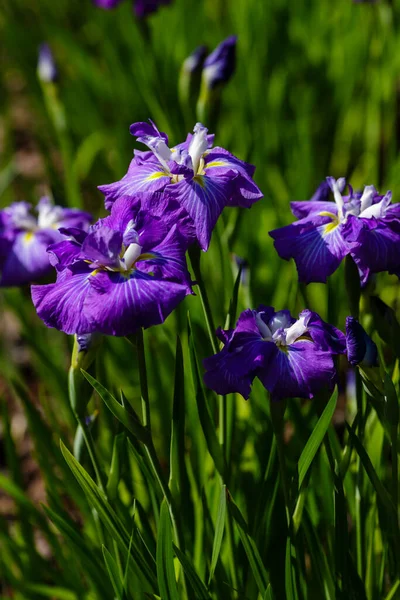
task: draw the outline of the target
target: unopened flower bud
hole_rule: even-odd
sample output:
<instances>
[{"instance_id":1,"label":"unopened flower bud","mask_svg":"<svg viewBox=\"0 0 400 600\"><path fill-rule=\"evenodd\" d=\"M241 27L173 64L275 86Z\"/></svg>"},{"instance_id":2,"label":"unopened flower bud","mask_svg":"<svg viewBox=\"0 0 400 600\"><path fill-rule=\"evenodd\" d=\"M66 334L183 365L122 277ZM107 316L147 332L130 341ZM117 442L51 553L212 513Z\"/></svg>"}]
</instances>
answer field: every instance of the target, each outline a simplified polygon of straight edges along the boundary
<instances>
[{"instance_id":1,"label":"unopened flower bud","mask_svg":"<svg viewBox=\"0 0 400 600\"><path fill-rule=\"evenodd\" d=\"M48 83L53 82L57 79L57 70L53 55L50 46L46 43L42 43L39 48L38 61L38 65L37 70L39 79L44 83Z\"/></svg>"},{"instance_id":2,"label":"unopened flower bud","mask_svg":"<svg viewBox=\"0 0 400 600\"><path fill-rule=\"evenodd\" d=\"M368 335L358 321L353 317L346 317L346 342L347 356L351 366L374 367L378 366L378 354L376 345Z\"/></svg>"}]
</instances>

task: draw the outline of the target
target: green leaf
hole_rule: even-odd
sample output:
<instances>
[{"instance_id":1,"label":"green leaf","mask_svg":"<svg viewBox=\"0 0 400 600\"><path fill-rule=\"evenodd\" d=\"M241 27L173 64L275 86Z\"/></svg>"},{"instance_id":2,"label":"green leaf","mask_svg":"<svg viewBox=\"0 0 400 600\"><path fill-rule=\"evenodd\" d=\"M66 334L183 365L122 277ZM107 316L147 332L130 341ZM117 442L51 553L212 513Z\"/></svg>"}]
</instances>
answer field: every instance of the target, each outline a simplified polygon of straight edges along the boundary
<instances>
[{"instance_id":1,"label":"green leaf","mask_svg":"<svg viewBox=\"0 0 400 600\"><path fill-rule=\"evenodd\" d=\"M268 584L268 586L264 595L263 600L274 600L274 597L272 589L271 584Z\"/></svg>"},{"instance_id":2,"label":"green leaf","mask_svg":"<svg viewBox=\"0 0 400 600\"><path fill-rule=\"evenodd\" d=\"M319 534L315 529L310 518L307 510L305 510L302 522L302 530L304 532L311 561L311 566L314 576L320 587L320 597L329 600L336 600L335 590L334 577L331 572L329 563L324 549L319 538Z\"/></svg>"},{"instance_id":3,"label":"green leaf","mask_svg":"<svg viewBox=\"0 0 400 600\"><path fill-rule=\"evenodd\" d=\"M121 423L134 435L142 442L147 443L149 439L149 434L147 429L142 425L138 416L134 413L131 407L129 411L117 401L111 393L99 382L87 372L81 369L82 373L102 399L108 408Z\"/></svg>"},{"instance_id":4,"label":"green leaf","mask_svg":"<svg viewBox=\"0 0 400 600\"><path fill-rule=\"evenodd\" d=\"M124 552L128 551L130 541L130 537L125 527L117 515L107 501L104 494L61 441L61 450L66 461L82 488L87 498L89 503L97 512L102 523L112 537ZM144 578L154 591L157 589L157 585L152 563L137 545L132 546L132 556L138 568L138 572L142 574Z\"/></svg>"},{"instance_id":5,"label":"green leaf","mask_svg":"<svg viewBox=\"0 0 400 600\"><path fill-rule=\"evenodd\" d=\"M228 492L228 509L237 527L239 534L241 540L251 568L259 591L262 595L264 594L268 585L268 575L263 563L259 552L254 540L250 534L248 526L239 509Z\"/></svg>"},{"instance_id":6,"label":"green leaf","mask_svg":"<svg viewBox=\"0 0 400 600\"><path fill-rule=\"evenodd\" d=\"M100 554L98 555L97 551L88 540L61 516L51 509L43 505L43 508L49 518L54 524L70 547L80 564L83 571L90 579L96 587L99 592L104 594L108 592L111 593L111 588L102 563Z\"/></svg>"},{"instance_id":7,"label":"green leaf","mask_svg":"<svg viewBox=\"0 0 400 600\"><path fill-rule=\"evenodd\" d=\"M298 600L295 578L293 573L294 567L293 563L296 561L295 556L292 554L296 551L291 543L289 536L286 542L285 565L285 582L286 600Z\"/></svg>"},{"instance_id":8,"label":"green leaf","mask_svg":"<svg viewBox=\"0 0 400 600\"><path fill-rule=\"evenodd\" d=\"M332 419L336 406L338 395L337 389L336 388L320 417L300 456L297 469L298 471L298 489L300 489L314 458L323 440Z\"/></svg>"},{"instance_id":9,"label":"green leaf","mask_svg":"<svg viewBox=\"0 0 400 600\"><path fill-rule=\"evenodd\" d=\"M363 466L380 500L387 510L392 514L395 510L390 497L388 493L379 478L365 449L357 435L346 421L345 424L351 440L361 460Z\"/></svg>"},{"instance_id":10,"label":"green leaf","mask_svg":"<svg viewBox=\"0 0 400 600\"><path fill-rule=\"evenodd\" d=\"M103 556L107 569L113 588L118 600L122 600L123 590L123 583L120 578L119 570L117 564L115 560L111 554L103 544L102 546Z\"/></svg>"},{"instance_id":11,"label":"green leaf","mask_svg":"<svg viewBox=\"0 0 400 600\"><path fill-rule=\"evenodd\" d=\"M110 501L115 501L117 497L117 492L120 479L121 475L121 455L125 445L126 436L124 432L119 434L114 437L112 458L110 470L108 478L107 487L107 495Z\"/></svg>"},{"instance_id":12,"label":"green leaf","mask_svg":"<svg viewBox=\"0 0 400 600\"><path fill-rule=\"evenodd\" d=\"M210 585L215 569L218 559L221 547L223 536L225 524L226 512L226 486L222 485L215 528L215 533L214 537L212 554L209 579L208 585Z\"/></svg>"},{"instance_id":13,"label":"green leaf","mask_svg":"<svg viewBox=\"0 0 400 600\"><path fill-rule=\"evenodd\" d=\"M395 600L396 596L395 595L398 590L400 587L400 579L397 579L397 580L393 586L392 587L388 594L385 598L384 600Z\"/></svg>"},{"instance_id":14,"label":"green leaf","mask_svg":"<svg viewBox=\"0 0 400 600\"><path fill-rule=\"evenodd\" d=\"M210 596L204 584L196 572L193 566L190 561L184 553L177 547L173 544L174 551L182 566L185 574L194 594L197 600L210 600Z\"/></svg>"},{"instance_id":15,"label":"green leaf","mask_svg":"<svg viewBox=\"0 0 400 600\"><path fill-rule=\"evenodd\" d=\"M200 421L204 434L208 450L214 462L215 466L219 473L223 476L225 471L225 465L223 456L206 400L199 369L190 318L188 313L188 328L190 355L193 381Z\"/></svg>"},{"instance_id":16,"label":"green leaf","mask_svg":"<svg viewBox=\"0 0 400 600\"><path fill-rule=\"evenodd\" d=\"M177 336L175 367L175 375L173 407L170 449L170 470L169 485L172 494L175 499L182 502L188 495L188 485L185 461L185 408L184 401L185 397L184 378L184 371L182 345L179 336Z\"/></svg>"},{"instance_id":17,"label":"green leaf","mask_svg":"<svg viewBox=\"0 0 400 600\"><path fill-rule=\"evenodd\" d=\"M23 586L24 591L29 592L45 597L60 600L78 600L78 596L73 592L67 589L55 586L45 585L32 583L28 583Z\"/></svg>"},{"instance_id":18,"label":"green leaf","mask_svg":"<svg viewBox=\"0 0 400 600\"><path fill-rule=\"evenodd\" d=\"M175 575L173 556L172 533L172 525L167 504L164 499L161 506L157 546L156 560L157 564L157 577L162 600L179 600L178 590Z\"/></svg>"}]
</instances>

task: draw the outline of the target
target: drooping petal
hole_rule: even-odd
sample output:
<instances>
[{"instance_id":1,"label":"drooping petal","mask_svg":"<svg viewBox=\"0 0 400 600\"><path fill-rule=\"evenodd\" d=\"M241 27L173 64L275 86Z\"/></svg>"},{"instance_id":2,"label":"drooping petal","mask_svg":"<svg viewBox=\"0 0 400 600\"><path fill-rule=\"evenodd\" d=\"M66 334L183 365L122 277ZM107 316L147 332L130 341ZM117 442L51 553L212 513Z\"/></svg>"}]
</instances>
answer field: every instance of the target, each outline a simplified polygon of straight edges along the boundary
<instances>
[{"instance_id":1,"label":"drooping petal","mask_svg":"<svg viewBox=\"0 0 400 600\"><path fill-rule=\"evenodd\" d=\"M206 176L197 176L190 180L185 179L166 188L165 193L180 203L184 208L191 218L194 224L196 232L196 236L200 246L205 252L208 248L212 231L231 193L231 181L229 177L223 176L214 179Z\"/></svg>"},{"instance_id":2,"label":"drooping petal","mask_svg":"<svg viewBox=\"0 0 400 600\"><path fill-rule=\"evenodd\" d=\"M298 271L299 281L306 283L315 282L326 282L327 277L337 269L341 261L349 251L347 245L342 236L341 225L335 225L329 217L311 217L296 222L290 225L268 232L274 240L275 248L280 256L286 260L294 258Z\"/></svg>"},{"instance_id":3,"label":"drooping petal","mask_svg":"<svg viewBox=\"0 0 400 600\"><path fill-rule=\"evenodd\" d=\"M92 275L88 268L86 271L59 279L56 283L48 285L33 285L31 289L33 303L39 316L47 326L56 328L68 334L83 333L89 333L94 331L93 324L91 320L84 311L84 302L87 294L90 288L89 281Z\"/></svg>"},{"instance_id":4,"label":"drooping petal","mask_svg":"<svg viewBox=\"0 0 400 600\"><path fill-rule=\"evenodd\" d=\"M316 348L312 341L299 341L292 345L271 355L271 359L265 368L258 370L258 376L263 384L270 393L273 400L278 400L286 398L312 398L316 393L325 388L331 389L335 383L336 371L332 357L329 353Z\"/></svg>"},{"instance_id":5,"label":"drooping petal","mask_svg":"<svg viewBox=\"0 0 400 600\"><path fill-rule=\"evenodd\" d=\"M385 219L368 219L358 218L350 216L343 226L343 236L348 244L352 256L362 274L362 283L365 283L370 273L376 273L384 271L388 271L391 273L397 273L400 268L400 254L399 250L400 240L400 224L397 220Z\"/></svg>"},{"instance_id":6,"label":"drooping petal","mask_svg":"<svg viewBox=\"0 0 400 600\"><path fill-rule=\"evenodd\" d=\"M148 274L136 270L128 277L118 273L99 272L90 278L91 290L85 299L84 310L93 320L95 331L109 335L123 336L132 334L140 327L146 328L163 322L167 317L185 297L189 293L186 285L165 280L159 280Z\"/></svg>"},{"instance_id":7,"label":"drooping petal","mask_svg":"<svg viewBox=\"0 0 400 600\"><path fill-rule=\"evenodd\" d=\"M237 392L247 399L250 393L252 382L258 371L269 359L271 355L277 351L274 343L262 340L257 328L255 333L248 331L235 332L233 336L223 350L215 355L204 360L203 365L206 371L204 377L205 385L220 395ZM249 325L249 319L245 319L247 325ZM252 318L254 324L254 314Z\"/></svg>"},{"instance_id":8,"label":"drooping petal","mask_svg":"<svg viewBox=\"0 0 400 600\"><path fill-rule=\"evenodd\" d=\"M99 186L98 188L105 196L105 206L107 210L110 210L114 202L121 196L126 196L134 200L137 198L137 192L143 192L152 193L162 190L170 181L170 175L166 173L158 162L146 162L139 165L134 158L131 162L128 172L122 179L116 182Z\"/></svg>"},{"instance_id":9,"label":"drooping petal","mask_svg":"<svg viewBox=\"0 0 400 600\"><path fill-rule=\"evenodd\" d=\"M189 272L187 268L185 255L186 247L185 240L177 228L177 226L173 226L167 236L163 239L161 243L151 248L148 254L143 254L143 259L139 258L137 265L138 270L145 273L151 273L153 277L166 279L180 283L187 286L189 294L191 291L191 280Z\"/></svg>"}]
</instances>

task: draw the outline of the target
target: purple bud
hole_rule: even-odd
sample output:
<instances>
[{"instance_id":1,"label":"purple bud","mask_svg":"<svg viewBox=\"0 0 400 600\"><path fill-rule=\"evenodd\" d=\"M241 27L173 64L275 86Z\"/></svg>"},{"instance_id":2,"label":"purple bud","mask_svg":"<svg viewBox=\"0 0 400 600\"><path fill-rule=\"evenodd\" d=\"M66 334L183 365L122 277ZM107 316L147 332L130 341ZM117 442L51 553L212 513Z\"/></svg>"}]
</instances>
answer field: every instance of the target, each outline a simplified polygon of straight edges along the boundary
<instances>
[{"instance_id":1,"label":"purple bud","mask_svg":"<svg viewBox=\"0 0 400 600\"><path fill-rule=\"evenodd\" d=\"M53 82L57 79L57 69L55 64L53 55L50 46L46 43L44 43L39 46L38 61L38 65L37 69L39 78L42 82L46 83Z\"/></svg>"},{"instance_id":2,"label":"purple bud","mask_svg":"<svg viewBox=\"0 0 400 600\"><path fill-rule=\"evenodd\" d=\"M378 365L378 354L376 345L368 335L358 321L353 317L346 317L346 342L347 356L350 363L353 366L361 365L367 367L373 367Z\"/></svg>"},{"instance_id":3,"label":"purple bud","mask_svg":"<svg viewBox=\"0 0 400 600\"><path fill-rule=\"evenodd\" d=\"M198 47L187 57L183 63L182 70L189 74L192 74L201 71L205 59L207 54L207 47L204 45Z\"/></svg>"},{"instance_id":4,"label":"purple bud","mask_svg":"<svg viewBox=\"0 0 400 600\"><path fill-rule=\"evenodd\" d=\"M234 35L229 37L218 45L214 51L208 56L204 63L203 76L207 84L208 88L213 89L219 84L228 82L235 70L236 62L236 48L237 36Z\"/></svg>"}]
</instances>

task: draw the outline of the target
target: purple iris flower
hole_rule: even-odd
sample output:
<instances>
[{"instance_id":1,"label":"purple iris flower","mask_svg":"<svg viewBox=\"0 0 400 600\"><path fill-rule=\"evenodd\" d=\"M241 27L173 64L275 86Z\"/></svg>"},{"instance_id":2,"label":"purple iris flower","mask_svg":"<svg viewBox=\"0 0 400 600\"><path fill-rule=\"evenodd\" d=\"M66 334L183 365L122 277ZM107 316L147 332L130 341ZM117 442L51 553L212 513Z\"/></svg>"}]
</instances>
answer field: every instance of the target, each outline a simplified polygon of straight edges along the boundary
<instances>
[{"instance_id":1,"label":"purple iris flower","mask_svg":"<svg viewBox=\"0 0 400 600\"><path fill-rule=\"evenodd\" d=\"M309 310L302 311L297 320L293 318L288 310L275 311L273 307L259 306L257 310L248 309L241 313L235 329L226 331L219 329L217 335L225 345L221 352L203 361L206 373L204 379L207 386L222 395L237 392L247 399L250 393L253 380L257 376L275 400L294 397L311 398L318 392L325 388L331 389L336 381L336 370L333 357L346 351L345 336L341 331L326 323L315 313Z\"/></svg>"},{"instance_id":2,"label":"purple iris flower","mask_svg":"<svg viewBox=\"0 0 400 600\"><path fill-rule=\"evenodd\" d=\"M351 255L358 267L363 285L371 274L384 271L400 275L400 204L391 204L391 191L387 192L384 196L380 195L372 185L366 186L363 192L354 192L349 184L349 195L342 196L347 181L343 178L336 180L332 177L328 177L327 182L334 197L334 202L328 200L322 190L317 200L291 203L292 212L299 220L292 224L270 232L279 255L286 260L294 258L298 271L299 281L306 283L315 282L326 282L327 277L333 273L346 255Z\"/></svg>"},{"instance_id":3,"label":"purple iris flower","mask_svg":"<svg viewBox=\"0 0 400 600\"><path fill-rule=\"evenodd\" d=\"M184 142L170 149L167 135L159 131L154 124L140 122L132 125L130 129L131 134L137 137L138 141L148 146L150 151L136 151L127 173L120 181L98 187L105 195L105 206L109 209L117 198L123 195L134 198L137 192L155 193L163 191L166 197L179 203L189 216L193 223L197 239L202 249L207 250L213 229L224 207L229 206L249 207L263 195L252 179L255 167L240 160L221 147L212 148L213 138L205 127L197 122L193 135L189 134Z\"/></svg>"},{"instance_id":4,"label":"purple iris flower","mask_svg":"<svg viewBox=\"0 0 400 600\"><path fill-rule=\"evenodd\" d=\"M213 89L219 84L228 82L234 73L236 65L236 49L237 37L236 35L232 35L219 44L211 54L205 59L203 70L203 79L209 89Z\"/></svg>"},{"instance_id":5,"label":"purple iris flower","mask_svg":"<svg viewBox=\"0 0 400 600\"><path fill-rule=\"evenodd\" d=\"M49 249L51 260L58 272L55 284L32 286L32 299L39 316L47 326L56 328L69 334L83 334L97 332L110 335L125 336L133 333L139 328L162 323L165 319L186 295L192 293L190 276L187 270L185 256L187 243L176 225L155 215L149 210L144 211L128 199L121 197L113 206L110 216L100 220L90 228L88 233L78 229L70 229L64 232L75 238L52 245Z\"/></svg>"},{"instance_id":6,"label":"purple iris flower","mask_svg":"<svg viewBox=\"0 0 400 600\"><path fill-rule=\"evenodd\" d=\"M43 83L54 82L57 78L57 68L54 59L53 54L50 47L47 43L44 43L39 46L38 61L38 65L37 70L39 78Z\"/></svg>"},{"instance_id":7,"label":"purple iris flower","mask_svg":"<svg viewBox=\"0 0 400 600\"><path fill-rule=\"evenodd\" d=\"M169 4L171 0L135 0L134 5L134 9L137 17L142 18L156 11L160 5L164 5ZM94 0L94 3L98 6L105 9L111 9L117 6L122 0Z\"/></svg>"},{"instance_id":8,"label":"purple iris flower","mask_svg":"<svg viewBox=\"0 0 400 600\"><path fill-rule=\"evenodd\" d=\"M43 197L36 206L34 215L30 204L23 202L17 202L0 211L0 268L1 272L0 287L19 286L30 283L52 273L52 268L46 249L53 243L61 241L65 237L59 232L60 228L78 227L82 229L87 229L92 218L90 214L76 209L72 209L55 206L49 198Z\"/></svg>"},{"instance_id":9,"label":"purple iris flower","mask_svg":"<svg viewBox=\"0 0 400 600\"><path fill-rule=\"evenodd\" d=\"M378 353L376 344L372 340L358 321L353 317L350 316L346 318L346 348L348 360L352 366L357 366L372 367L378 365Z\"/></svg>"}]
</instances>

